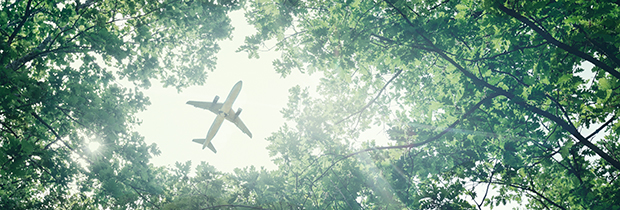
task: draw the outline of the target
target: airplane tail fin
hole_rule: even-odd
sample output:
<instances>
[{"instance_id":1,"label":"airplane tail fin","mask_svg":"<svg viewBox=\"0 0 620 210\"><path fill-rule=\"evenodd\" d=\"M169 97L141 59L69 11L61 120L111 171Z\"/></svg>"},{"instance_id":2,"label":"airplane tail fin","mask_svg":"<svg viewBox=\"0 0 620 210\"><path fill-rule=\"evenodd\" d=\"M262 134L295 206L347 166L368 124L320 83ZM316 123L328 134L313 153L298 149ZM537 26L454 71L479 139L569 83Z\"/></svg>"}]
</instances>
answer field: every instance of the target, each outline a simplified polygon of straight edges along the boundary
<instances>
[{"instance_id":1,"label":"airplane tail fin","mask_svg":"<svg viewBox=\"0 0 620 210\"><path fill-rule=\"evenodd\" d=\"M216 149L215 148L211 142L209 142L206 146L212 151L215 153L217 153ZM206 139L194 139L191 141L201 144L203 144L203 146ZM204 145L203 148L204 150Z\"/></svg>"}]
</instances>

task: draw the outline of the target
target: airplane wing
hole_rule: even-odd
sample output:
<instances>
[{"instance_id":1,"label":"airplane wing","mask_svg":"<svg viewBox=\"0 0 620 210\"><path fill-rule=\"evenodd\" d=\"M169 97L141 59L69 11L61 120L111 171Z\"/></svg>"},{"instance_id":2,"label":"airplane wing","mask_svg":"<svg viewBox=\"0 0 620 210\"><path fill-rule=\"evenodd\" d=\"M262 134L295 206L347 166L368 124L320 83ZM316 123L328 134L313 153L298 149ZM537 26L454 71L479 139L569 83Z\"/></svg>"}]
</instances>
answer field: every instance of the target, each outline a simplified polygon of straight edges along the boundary
<instances>
[{"instance_id":1,"label":"airplane wing","mask_svg":"<svg viewBox=\"0 0 620 210\"><path fill-rule=\"evenodd\" d=\"M246 134L251 138L252 138L252 134L242 121L239 116L236 116L236 114L234 110L232 109L230 109L227 116L226 115L226 119L235 124L242 132Z\"/></svg>"},{"instance_id":2,"label":"airplane wing","mask_svg":"<svg viewBox=\"0 0 620 210\"><path fill-rule=\"evenodd\" d=\"M185 104L189 104L195 106L195 107L209 110L214 113L217 114L218 114L220 109L223 105L223 103L216 103L199 101L189 101Z\"/></svg>"}]
</instances>

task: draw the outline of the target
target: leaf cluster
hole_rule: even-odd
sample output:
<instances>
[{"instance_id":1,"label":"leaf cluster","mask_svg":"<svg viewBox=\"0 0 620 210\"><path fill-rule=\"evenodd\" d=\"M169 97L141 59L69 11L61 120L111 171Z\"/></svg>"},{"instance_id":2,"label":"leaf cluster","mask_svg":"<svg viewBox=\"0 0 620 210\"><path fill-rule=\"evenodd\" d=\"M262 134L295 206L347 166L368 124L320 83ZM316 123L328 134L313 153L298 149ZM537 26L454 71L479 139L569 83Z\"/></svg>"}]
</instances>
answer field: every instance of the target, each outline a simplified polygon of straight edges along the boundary
<instances>
[{"instance_id":1,"label":"leaf cluster","mask_svg":"<svg viewBox=\"0 0 620 210\"><path fill-rule=\"evenodd\" d=\"M219 49L217 42L229 38L232 30L227 12L241 8L243 1L195 1L191 0L141 1L70 1L20 0L0 2L0 27L0 209L118 208L159 207L157 203L163 187L155 181L159 170L148 163L151 156L160 153L155 145L147 145L142 137L131 131L139 121L133 116L150 104L141 91L149 87L151 80L158 79L166 86L173 86L180 90L186 86L204 83L208 71L215 68L215 55ZM89 142L99 142L102 146L98 151L89 151Z\"/></svg>"},{"instance_id":2,"label":"leaf cluster","mask_svg":"<svg viewBox=\"0 0 620 210\"><path fill-rule=\"evenodd\" d=\"M618 152L618 103L620 71L617 15L620 8L617 3L604 1L489 1L468 0L453 1L353 1L258 1L250 3L249 21L258 28L257 34L247 39L243 50L254 56L266 40L277 39L275 49L283 53L281 59L274 62L277 71L285 76L294 70L311 73L319 71L324 75L315 97L299 87L292 88L288 107L281 112L293 123L284 126L269 138L271 152L283 175L296 182L293 192L301 192L310 202L303 205L319 208L367 208L393 204L413 209L430 208L470 209L516 202L533 209L595 208L600 209L619 208L617 186L620 167ZM386 146L375 146L360 135L373 124L387 127L386 132L392 141ZM369 177L381 177L385 183L367 181ZM370 156L370 162L359 161L362 155ZM340 195L331 200L320 195ZM341 188L337 183L348 183Z\"/></svg>"}]
</instances>

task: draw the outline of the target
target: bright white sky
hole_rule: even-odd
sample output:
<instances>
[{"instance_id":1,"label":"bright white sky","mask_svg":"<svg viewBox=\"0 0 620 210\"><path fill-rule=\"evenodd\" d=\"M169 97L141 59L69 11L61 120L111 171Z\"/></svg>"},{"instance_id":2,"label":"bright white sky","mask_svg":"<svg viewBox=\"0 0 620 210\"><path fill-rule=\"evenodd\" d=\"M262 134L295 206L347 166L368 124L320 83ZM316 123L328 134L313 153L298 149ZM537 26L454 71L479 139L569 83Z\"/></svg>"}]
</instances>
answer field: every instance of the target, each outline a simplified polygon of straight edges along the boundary
<instances>
[{"instance_id":1,"label":"bright white sky","mask_svg":"<svg viewBox=\"0 0 620 210\"><path fill-rule=\"evenodd\" d=\"M318 83L319 75L315 74L310 76L295 72L284 79L273 70L272 61L279 57L279 53L271 51L260 53L260 59L248 59L246 53L234 53L242 45L245 37L254 34L254 28L248 25L241 10L230 14L234 28L232 41L228 40L220 43L221 50L218 54L217 69L213 72L209 72L205 85L191 87L178 94L175 88L163 88L160 84L155 84L148 90L144 92L150 99L151 103L144 112L137 114L143 122L136 130L145 137L146 144L156 143L161 151L161 155L153 158L153 163L158 166L172 165L176 162L184 162L191 159L193 167L204 160L222 172L232 172L234 168L241 168L252 165L258 168L263 166L269 169L276 169L270 158L266 149L268 143L265 139L280 128L285 122L280 111L288 101L288 89L296 85L304 87L311 86L312 91ZM214 114L207 110L196 108L185 103L190 100L201 101L212 101L216 95L220 96L219 102L224 101L234 84L239 80L243 81L243 87L232 108L236 111L239 107L243 109L240 117L252 133L254 138L249 138L232 123L225 121L212 142L217 150L217 155L191 140L197 138L205 138L208 130L215 118Z\"/></svg>"}]
</instances>

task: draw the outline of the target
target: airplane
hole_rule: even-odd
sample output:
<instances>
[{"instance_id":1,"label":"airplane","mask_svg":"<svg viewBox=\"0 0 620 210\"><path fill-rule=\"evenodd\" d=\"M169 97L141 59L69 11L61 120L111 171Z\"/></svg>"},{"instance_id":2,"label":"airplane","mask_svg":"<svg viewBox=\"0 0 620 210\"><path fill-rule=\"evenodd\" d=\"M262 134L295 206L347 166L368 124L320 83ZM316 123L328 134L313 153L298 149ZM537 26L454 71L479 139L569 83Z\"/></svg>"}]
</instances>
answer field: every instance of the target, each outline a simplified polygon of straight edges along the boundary
<instances>
[{"instance_id":1,"label":"airplane","mask_svg":"<svg viewBox=\"0 0 620 210\"><path fill-rule=\"evenodd\" d=\"M212 102L193 101L189 101L186 103L194 106L198 108L206 109L216 114L217 116L210 128L207 135L205 139L193 139L192 141L203 145L202 149L207 147L215 153L217 152L213 145L212 145L211 141L221 126L224 120L225 119L235 124L242 132L246 134L252 139L252 135L248 128L246 127L239 117L242 110L240 107L236 112L231 108L233 103L237 97L241 89L242 85L242 81L238 81L233 87L231 91L224 102L225 103L218 103L219 96L216 95Z\"/></svg>"}]
</instances>

